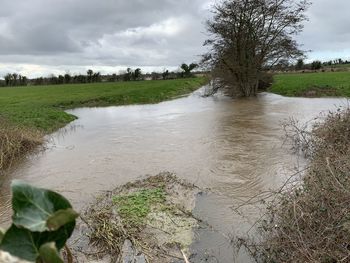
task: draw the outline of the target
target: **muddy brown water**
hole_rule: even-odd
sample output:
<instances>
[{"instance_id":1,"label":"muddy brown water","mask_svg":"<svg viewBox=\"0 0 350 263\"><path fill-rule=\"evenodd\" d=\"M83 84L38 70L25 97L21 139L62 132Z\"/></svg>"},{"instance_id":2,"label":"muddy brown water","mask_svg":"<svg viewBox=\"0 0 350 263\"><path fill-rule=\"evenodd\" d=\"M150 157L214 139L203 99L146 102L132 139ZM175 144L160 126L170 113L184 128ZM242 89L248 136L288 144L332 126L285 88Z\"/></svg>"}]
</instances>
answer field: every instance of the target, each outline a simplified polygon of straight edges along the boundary
<instances>
[{"instance_id":1,"label":"muddy brown water","mask_svg":"<svg viewBox=\"0 0 350 263\"><path fill-rule=\"evenodd\" d=\"M288 98L264 92L255 98L234 100L221 95L203 98L201 89L187 97L152 105L141 105L99 108L82 108L68 111L80 118L52 135L45 151L29 158L6 177L1 186L0 199L0 225L7 226L10 215L10 197L9 184L11 179L20 179L39 186L56 190L66 196L73 204L76 209L80 210L101 192L148 174L153 175L163 171L173 172L178 176L205 188L210 188L213 194L204 195L197 200L195 213L206 218L212 229L203 229L196 231L192 250L194 254L191 262L250 262L244 252L237 253L228 241L230 237L245 234L259 216L260 210L253 207L242 209L244 218L233 211L232 206L250 198L263 191L278 188L289 175L295 172L295 168L304 165L304 161L290 151L289 146L283 144L283 131L281 123L291 117L304 121L310 120L322 113L347 105L346 99L312 98Z\"/></svg>"}]
</instances>

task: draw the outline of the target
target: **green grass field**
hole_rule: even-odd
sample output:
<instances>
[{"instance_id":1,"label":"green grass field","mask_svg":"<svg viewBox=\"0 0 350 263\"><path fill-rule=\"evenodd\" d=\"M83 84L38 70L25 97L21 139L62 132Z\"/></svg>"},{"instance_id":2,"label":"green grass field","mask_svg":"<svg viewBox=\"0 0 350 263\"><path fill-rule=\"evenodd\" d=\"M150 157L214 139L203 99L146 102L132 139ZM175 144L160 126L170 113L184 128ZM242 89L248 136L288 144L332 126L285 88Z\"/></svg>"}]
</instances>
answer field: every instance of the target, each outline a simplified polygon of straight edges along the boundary
<instances>
[{"instance_id":1,"label":"green grass field","mask_svg":"<svg viewBox=\"0 0 350 263\"><path fill-rule=\"evenodd\" d=\"M350 97L350 72L321 72L319 73L308 73L286 74L278 74L274 76L274 83L269 90L271 92L286 96L313 96L317 97L324 96L335 96Z\"/></svg>"},{"instance_id":2,"label":"green grass field","mask_svg":"<svg viewBox=\"0 0 350 263\"><path fill-rule=\"evenodd\" d=\"M161 81L144 81L132 82L110 83L84 84L45 86L19 87L0 88L0 117L12 124L23 127L38 129L46 133L54 131L75 119L75 117L64 112L64 110L84 106L99 106L118 105L135 104L156 103L189 93L206 83L206 79L202 78L193 78L191 79L184 79Z\"/></svg>"},{"instance_id":3,"label":"green grass field","mask_svg":"<svg viewBox=\"0 0 350 263\"><path fill-rule=\"evenodd\" d=\"M349 68L350 66L350 64L335 64L337 65L323 66L326 68Z\"/></svg>"}]
</instances>

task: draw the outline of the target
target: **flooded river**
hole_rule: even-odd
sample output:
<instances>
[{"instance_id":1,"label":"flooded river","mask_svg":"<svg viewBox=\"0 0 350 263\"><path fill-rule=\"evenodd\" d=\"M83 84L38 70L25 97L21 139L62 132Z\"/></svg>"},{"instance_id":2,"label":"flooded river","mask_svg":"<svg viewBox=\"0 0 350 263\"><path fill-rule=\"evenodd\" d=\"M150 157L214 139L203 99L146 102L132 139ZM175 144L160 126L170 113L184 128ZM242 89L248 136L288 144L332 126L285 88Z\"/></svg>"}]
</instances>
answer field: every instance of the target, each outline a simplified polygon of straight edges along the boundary
<instances>
[{"instance_id":1,"label":"flooded river","mask_svg":"<svg viewBox=\"0 0 350 263\"><path fill-rule=\"evenodd\" d=\"M0 225L5 225L9 217L9 181L13 179L21 179L39 186L56 190L70 199L77 210L81 209L95 196L101 192L148 174L154 175L162 171L169 171L202 187L210 188L214 194L199 198L195 211L206 218L215 231L198 231L192 249L198 253L192 260L200 262L206 257L208 262L249 262L241 252L238 257L227 243L227 238L246 232L259 215L259 211L253 208L245 209L243 219L232 210L232 206L268 189L276 189L288 175L293 174L297 165L303 165L287 146L283 146L283 131L281 123L291 117L305 121L309 120L327 110L336 110L337 106L346 104L346 100L336 99L325 99L288 98L267 93L260 94L257 98L234 100L221 95L203 98L200 90L187 97L154 105L144 105L98 108L83 108L68 111L80 118L53 135L45 151L28 159L4 180L0 194Z\"/></svg>"}]
</instances>

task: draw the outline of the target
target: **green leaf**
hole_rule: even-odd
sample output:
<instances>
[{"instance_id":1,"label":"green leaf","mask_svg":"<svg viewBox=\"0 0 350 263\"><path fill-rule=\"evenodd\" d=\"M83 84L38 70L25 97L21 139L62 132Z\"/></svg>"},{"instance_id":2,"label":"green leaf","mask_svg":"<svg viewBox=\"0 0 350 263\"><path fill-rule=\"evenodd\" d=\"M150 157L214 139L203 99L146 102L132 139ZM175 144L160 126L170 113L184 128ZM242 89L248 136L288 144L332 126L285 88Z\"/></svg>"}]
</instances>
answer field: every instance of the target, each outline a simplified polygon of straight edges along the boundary
<instances>
[{"instance_id":1,"label":"green leaf","mask_svg":"<svg viewBox=\"0 0 350 263\"><path fill-rule=\"evenodd\" d=\"M69 208L65 210L60 210L56 212L51 216L47 219L47 227L48 227L50 231L55 231L66 224L75 220L75 219L80 215L73 210L74 209Z\"/></svg>"},{"instance_id":2,"label":"green leaf","mask_svg":"<svg viewBox=\"0 0 350 263\"><path fill-rule=\"evenodd\" d=\"M14 212L12 226L4 235L0 245L0 250L8 252L12 255L28 261L36 262L40 257L40 250L42 246L43 253L52 254L54 252L49 246L44 244L53 243L57 253L63 248L66 242L73 232L75 225L75 220L78 215L72 208L69 202L62 196L52 191L33 187L25 183L16 180L12 185L12 205ZM47 261L50 262L57 262L55 261Z\"/></svg>"},{"instance_id":3,"label":"green leaf","mask_svg":"<svg viewBox=\"0 0 350 263\"><path fill-rule=\"evenodd\" d=\"M59 252L64 246L66 242L71 235L73 231L75 226L75 222L68 224L53 232L45 231L47 232L32 232L28 230L23 228L19 228L13 224L9 230L5 234L1 244L0 245L0 250L6 251L12 255L20 258L25 260L34 262L38 259L39 255L39 251L41 246L47 243L55 242L56 247Z\"/></svg>"},{"instance_id":4,"label":"green leaf","mask_svg":"<svg viewBox=\"0 0 350 263\"><path fill-rule=\"evenodd\" d=\"M36 245L33 241L32 237L32 233L28 230L20 229L13 225L5 234L1 244L0 249L9 253L14 256L30 261L35 262L38 256L38 251L37 253Z\"/></svg>"},{"instance_id":5,"label":"green leaf","mask_svg":"<svg viewBox=\"0 0 350 263\"><path fill-rule=\"evenodd\" d=\"M14 181L12 184L12 192L13 196L12 201L12 206L14 211L13 222L17 227L22 227L35 232L42 232L50 230L47 224L48 219L53 217L57 211L72 208L69 202L62 196L52 191L34 187L20 181Z\"/></svg>"},{"instance_id":6,"label":"green leaf","mask_svg":"<svg viewBox=\"0 0 350 263\"><path fill-rule=\"evenodd\" d=\"M60 256L58 251L56 247L54 242L50 242L52 243L47 243L41 246L39 250L40 258L43 262L50 263L64 263Z\"/></svg>"}]
</instances>

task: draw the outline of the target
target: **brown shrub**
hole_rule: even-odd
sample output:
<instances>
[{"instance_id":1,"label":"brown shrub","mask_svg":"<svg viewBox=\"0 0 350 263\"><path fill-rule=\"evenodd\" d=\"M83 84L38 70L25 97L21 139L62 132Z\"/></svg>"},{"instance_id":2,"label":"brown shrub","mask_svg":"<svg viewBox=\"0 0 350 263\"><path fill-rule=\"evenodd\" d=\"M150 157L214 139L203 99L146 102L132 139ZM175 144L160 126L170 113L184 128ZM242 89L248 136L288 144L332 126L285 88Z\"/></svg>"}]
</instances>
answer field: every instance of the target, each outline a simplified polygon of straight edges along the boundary
<instances>
[{"instance_id":1,"label":"brown shrub","mask_svg":"<svg viewBox=\"0 0 350 263\"><path fill-rule=\"evenodd\" d=\"M350 262L350 109L329 114L325 121L314 126L313 131L305 138L305 133L301 136L306 142L303 146L309 148L310 163L300 184L284 190L269 207L268 217L264 219L261 228L263 241L250 248L258 262Z\"/></svg>"},{"instance_id":2,"label":"brown shrub","mask_svg":"<svg viewBox=\"0 0 350 263\"><path fill-rule=\"evenodd\" d=\"M0 172L9 167L17 160L43 143L43 136L40 132L18 127L11 125L3 119L0 119Z\"/></svg>"}]
</instances>

